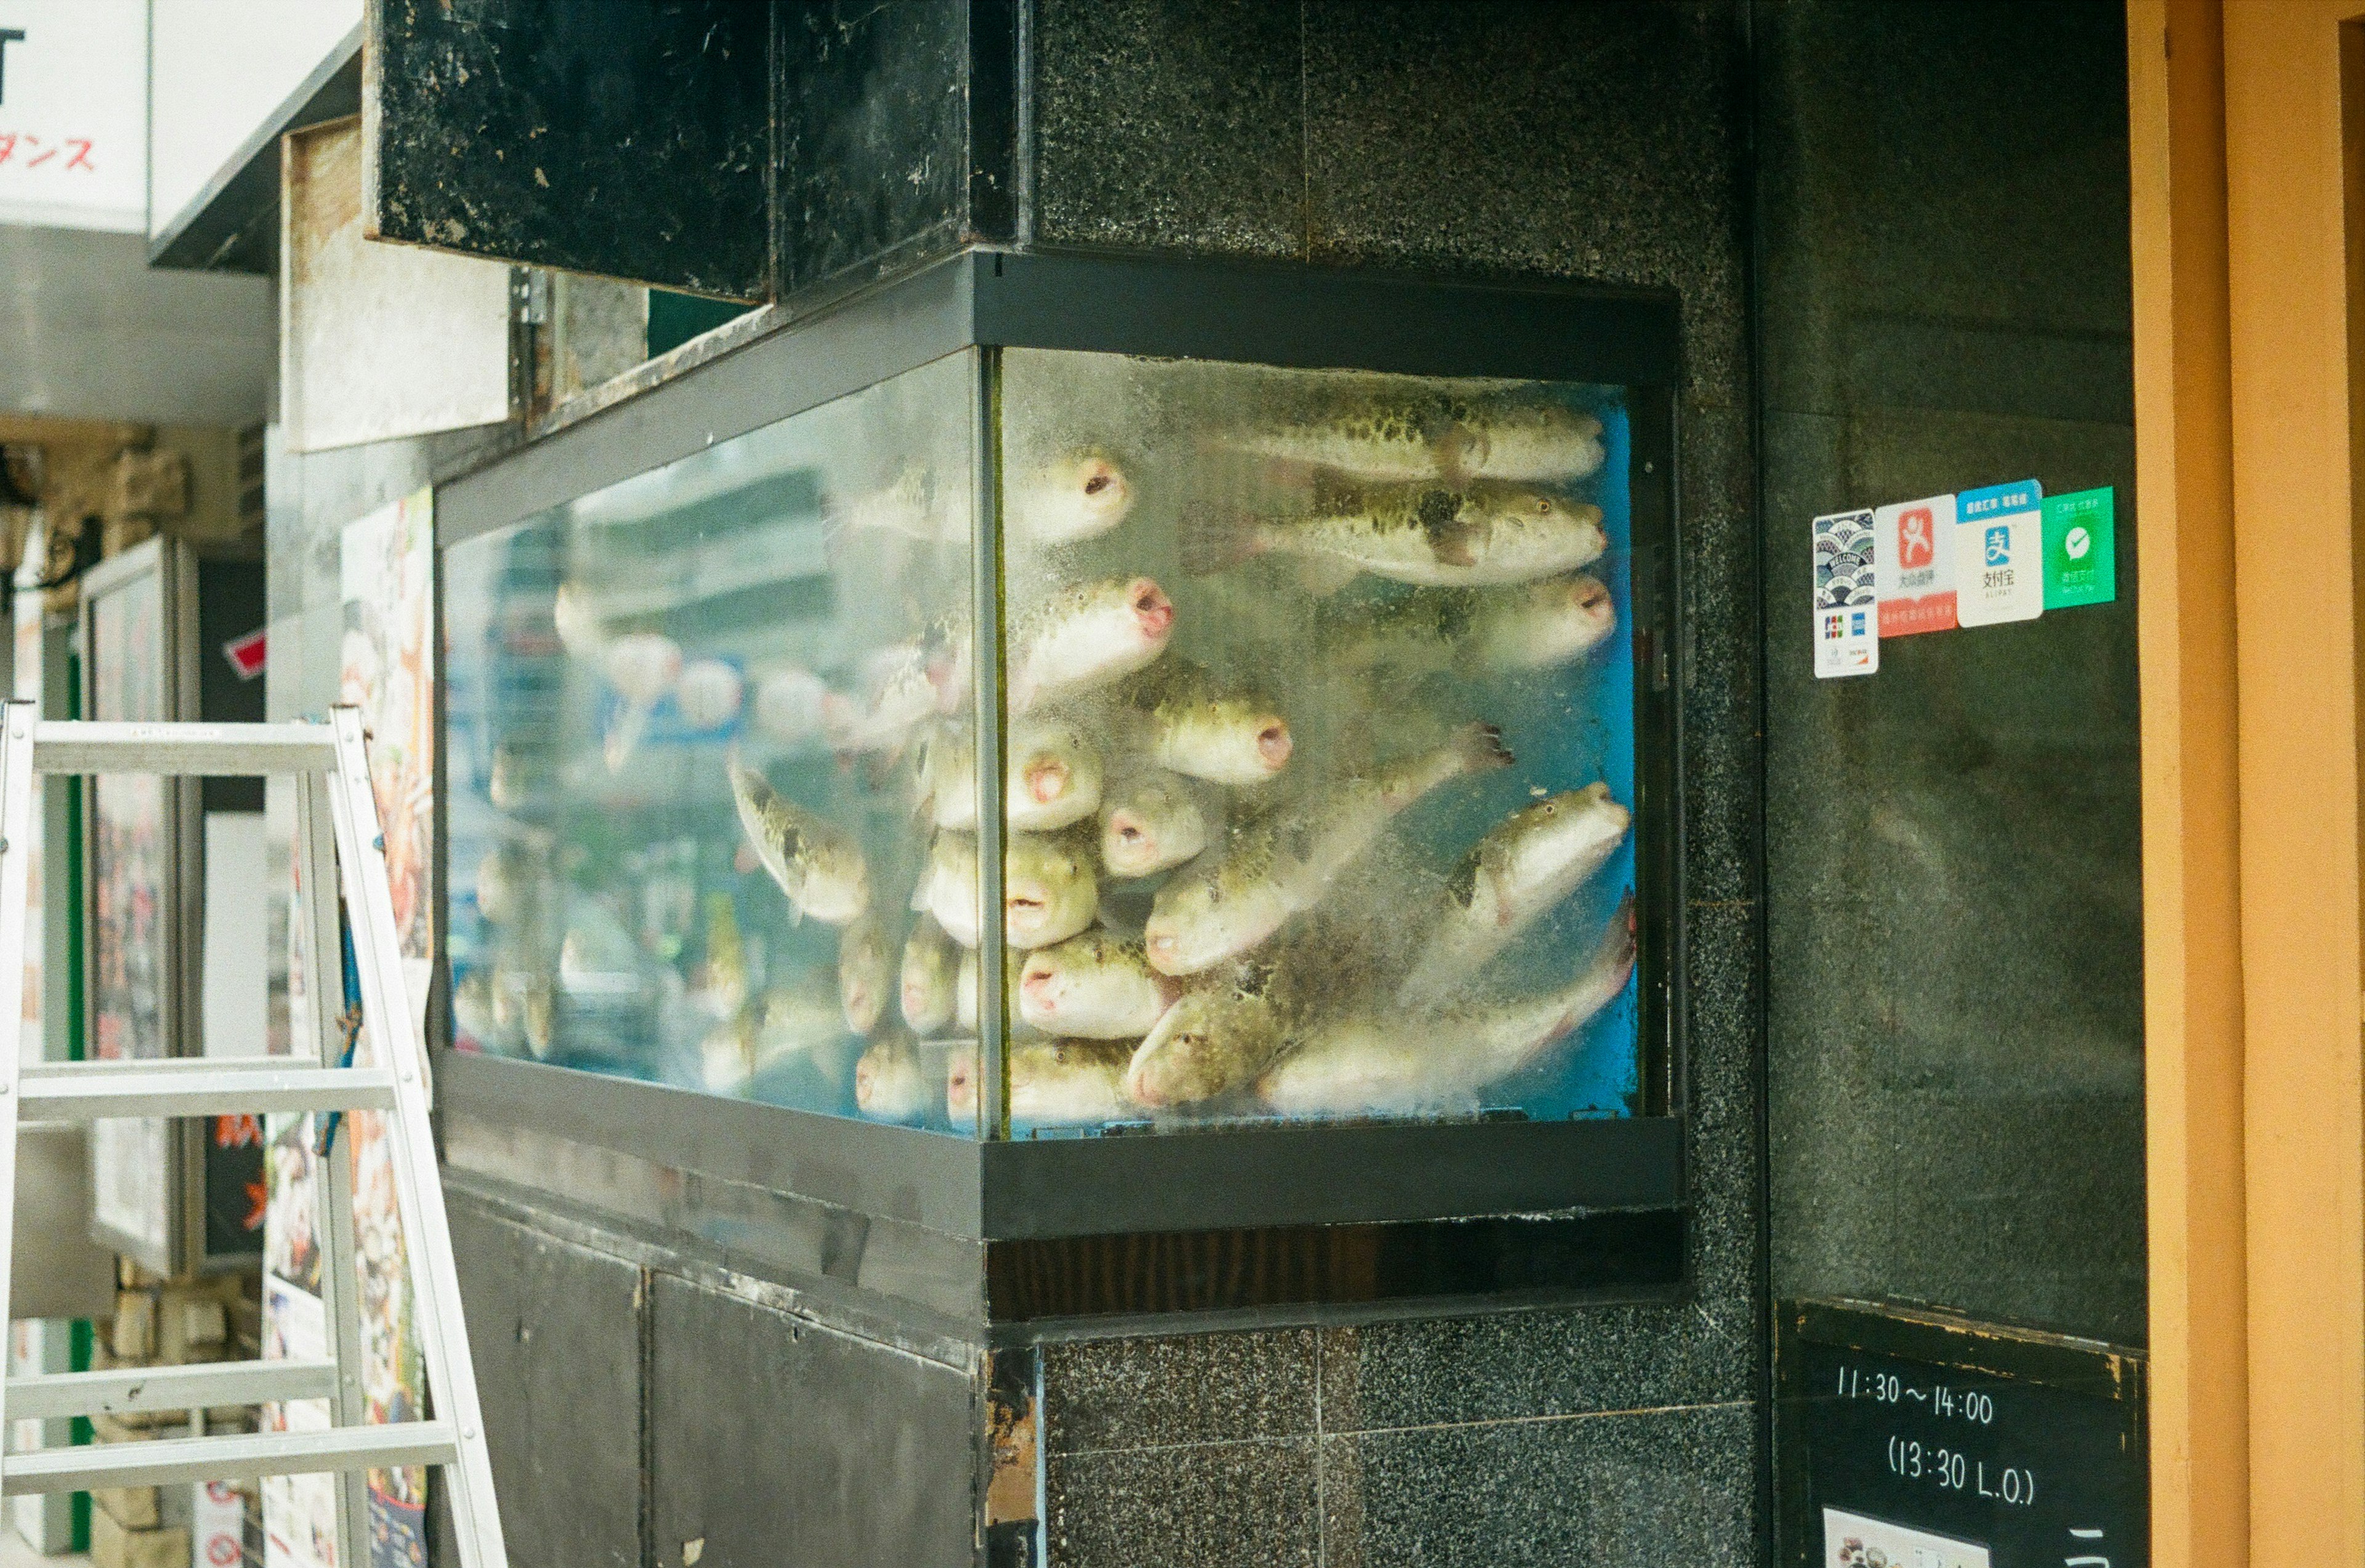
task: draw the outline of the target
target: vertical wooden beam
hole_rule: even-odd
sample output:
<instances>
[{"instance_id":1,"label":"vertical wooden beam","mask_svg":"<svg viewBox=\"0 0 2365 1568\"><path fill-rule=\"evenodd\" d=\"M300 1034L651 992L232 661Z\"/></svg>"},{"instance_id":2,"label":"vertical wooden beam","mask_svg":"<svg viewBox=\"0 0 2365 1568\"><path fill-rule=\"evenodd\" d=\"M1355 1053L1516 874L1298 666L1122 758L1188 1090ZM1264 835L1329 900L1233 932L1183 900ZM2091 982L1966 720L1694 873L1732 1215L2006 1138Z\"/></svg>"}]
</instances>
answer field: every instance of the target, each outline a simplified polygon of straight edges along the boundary
<instances>
[{"instance_id":1,"label":"vertical wooden beam","mask_svg":"<svg viewBox=\"0 0 2365 1568\"><path fill-rule=\"evenodd\" d=\"M2351 468L2349 326L2341 25L2361 8L2357 0L2245 0L2224 10L2240 809L2251 1560L2259 1563L2365 1562L2365 1052L2360 1052L2360 934L2358 610L2360 562Z\"/></svg>"},{"instance_id":2,"label":"vertical wooden beam","mask_svg":"<svg viewBox=\"0 0 2365 1568\"><path fill-rule=\"evenodd\" d=\"M2243 1021L2236 725L2235 565L2228 319L2222 9L2220 0L2129 0L2128 12L2143 789L2153 1561L2160 1568L2239 1568L2247 1560L2247 1464Z\"/></svg>"}]
</instances>

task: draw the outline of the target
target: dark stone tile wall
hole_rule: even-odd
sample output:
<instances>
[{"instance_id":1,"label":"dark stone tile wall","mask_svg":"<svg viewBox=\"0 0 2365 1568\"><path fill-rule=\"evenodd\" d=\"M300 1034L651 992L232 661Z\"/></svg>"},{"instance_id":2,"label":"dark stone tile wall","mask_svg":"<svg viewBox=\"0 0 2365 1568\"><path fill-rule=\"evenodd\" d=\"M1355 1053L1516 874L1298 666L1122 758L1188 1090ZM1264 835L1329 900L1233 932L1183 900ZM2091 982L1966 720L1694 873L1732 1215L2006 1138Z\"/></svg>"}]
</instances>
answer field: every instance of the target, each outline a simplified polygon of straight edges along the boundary
<instances>
[{"instance_id":1,"label":"dark stone tile wall","mask_svg":"<svg viewBox=\"0 0 2365 1568\"><path fill-rule=\"evenodd\" d=\"M370 0L370 80L377 106L375 201L370 217L385 237L533 264L625 277L697 292L757 298L768 291L769 8L725 0Z\"/></svg>"},{"instance_id":2,"label":"dark stone tile wall","mask_svg":"<svg viewBox=\"0 0 2365 1568\"><path fill-rule=\"evenodd\" d=\"M1319 1564L1326 1568L1429 1563L1752 1562L1756 1411L1750 1402L1696 1403L1702 1383L1637 1384L1632 1373L1651 1361L1644 1341L1668 1326L1627 1309L1610 1309L1590 1322L1554 1316L1555 1346L1505 1332L1517 1318L1491 1317L1428 1325L1366 1356L1371 1328L1306 1329L1049 1346L1043 1352L1047 1562L1054 1565Z\"/></svg>"},{"instance_id":3,"label":"dark stone tile wall","mask_svg":"<svg viewBox=\"0 0 2365 1568\"><path fill-rule=\"evenodd\" d=\"M1894 1298L2130 1344L2145 1339L2140 894L2131 345L2124 9L2102 1L2039 6L1795 0L1759 8L1760 218L1767 615L1770 1206L1775 1294ZM1818 682L1810 666L1808 522L1816 514L2034 476L2051 492L2116 487L2120 599L2020 624L1888 640L1873 678ZM2011 93L1962 95L1957 85L2022 72L2044 60L2044 84Z\"/></svg>"},{"instance_id":4,"label":"dark stone tile wall","mask_svg":"<svg viewBox=\"0 0 2365 1568\"><path fill-rule=\"evenodd\" d=\"M1043 1362L1048 1540L1053 1564L1322 1561L1325 1564L1754 1560L1759 1321L1757 1299L1758 563L1745 286L1742 14L1728 4L1399 4L1339 0L1249 7L1226 28L1197 26L1210 7L1149 0L1037 0L1037 241L1465 273L1511 272L1676 289L1686 329L1677 477L1685 567L1690 1116L1694 1119L1693 1299L1678 1306L1607 1306L1367 1326L1046 1347Z\"/></svg>"}]
</instances>

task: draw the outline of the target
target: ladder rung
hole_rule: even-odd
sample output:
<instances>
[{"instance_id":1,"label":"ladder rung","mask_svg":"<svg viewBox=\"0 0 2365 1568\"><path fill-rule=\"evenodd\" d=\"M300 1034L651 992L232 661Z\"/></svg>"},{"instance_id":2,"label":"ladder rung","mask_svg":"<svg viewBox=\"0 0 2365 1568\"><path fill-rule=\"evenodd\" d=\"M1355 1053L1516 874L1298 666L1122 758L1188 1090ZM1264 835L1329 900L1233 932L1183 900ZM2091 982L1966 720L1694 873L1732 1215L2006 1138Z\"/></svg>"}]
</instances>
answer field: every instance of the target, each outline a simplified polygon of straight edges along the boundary
<instances>
[{"instance_id":1,"label":"ladder rung","mask_svg":"<svg viewBox=\"0 0 2365 1568\"><path fill-rule=\"evenodd\" d=\"M252 1405L263 1402L331 1397L335 1391L336 1365L327 1361L268 1360L28 1375L9 1380L6 1386L6 1410L10 1417L42 1418Z\"/></svg>"},{"instance_id":2,"label":"ladder rung","mask_svg":"<svg viewBox=\"0 0 2365 1568\"><path fill-rule=\"evenodd\" d=\"M260 723L146 723L82 721L37 722L34 731L33 769L43 774L127 772L185 776L244 776L306 771L334 767L333 732L328 725L293 722Z\"/></svg>"},{"instance_id":3,"label":"ladder rung","mask_svg":"<svg viewBox=\"0 0 2365 1568\"><path fill-rule=\"evenodd\" d=\"M295 1065L286 1058L191 1058L46 1064L24 1069L19 1084L26 1119L89 1120L118 1117L172 1116L389 1108L395 1101L391 1071L378 1067L338 1069Z\"/></svg>"},{"instance_id":4,"label":"ladder rung","mask_svg":"<svg viewBox=\"0 0 2365 1568\"><path fill-rule=\"evenodd\" d=\"M266 1475L353 1471L414 1464L448 1465L457 1459L452 1429L440 1420L328 1429L129 1441L39 1450L0 1460L0 1494L9 1495L167 1484L187 1481L252 1479Z\"/></svg>"}]
</instances>

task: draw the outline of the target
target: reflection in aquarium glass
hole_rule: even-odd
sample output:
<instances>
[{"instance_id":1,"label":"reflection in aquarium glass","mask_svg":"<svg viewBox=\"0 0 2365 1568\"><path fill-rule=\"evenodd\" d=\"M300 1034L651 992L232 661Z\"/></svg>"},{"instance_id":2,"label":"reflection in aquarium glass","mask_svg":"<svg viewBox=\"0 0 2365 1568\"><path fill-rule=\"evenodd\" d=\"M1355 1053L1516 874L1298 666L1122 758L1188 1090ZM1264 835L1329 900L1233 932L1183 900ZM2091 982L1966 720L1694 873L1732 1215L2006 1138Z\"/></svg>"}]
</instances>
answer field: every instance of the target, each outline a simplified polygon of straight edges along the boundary
<instances>
[{"instance_id":1,"label":"reflection in aquarium glass","mask_svg":"<svg viewBox=\"0 0 2365 1568\"><path fill-rule=\"evenodd\" d=\"M1268 1120L1625 1115L1639 1097L1630 433L1620 390L1573 384L1454 381L1016 349L953 356L446 551L454 1014L461 1045L826 1112L974 1135L995 1072L1011 1137L1048 1137ZM973 717L997 663L972 651L978 465L998 456L1002 756L981 769ZM980 1053L981 811L1000 793L1006 1047ZM976 449L979 376L995 376L996 454Z\"/></svg>"},{"instance_id":2,"label":"reflection in aquarium glass","mask_svg":"<svg viewBox=\"0 0 2365 1568\"><path fill-rule=\"evenodd\" d=\"M1631 821L1635 776L1627 419L1614 388L1430 379L1011 349L1001 359L1008 789L1009 1117L1014 1135L1246 1120L1628 1114L1638 1090Z\"/></svg>"},{"instance_id":3,"label":"reflection in aquarium glass","mask_svg":"<svg viewBox=\"0 0 2365 1568\"><path fill-rule=\"evenodd\" d=\"M975 359L959 354L448 550L446 609L454 1014L458 1045L816 1110L949 1129L942 1088L957 1036L973 1052L977 1003L976 922L975 791L971 632Z\"/></svg>"}]
</instances>

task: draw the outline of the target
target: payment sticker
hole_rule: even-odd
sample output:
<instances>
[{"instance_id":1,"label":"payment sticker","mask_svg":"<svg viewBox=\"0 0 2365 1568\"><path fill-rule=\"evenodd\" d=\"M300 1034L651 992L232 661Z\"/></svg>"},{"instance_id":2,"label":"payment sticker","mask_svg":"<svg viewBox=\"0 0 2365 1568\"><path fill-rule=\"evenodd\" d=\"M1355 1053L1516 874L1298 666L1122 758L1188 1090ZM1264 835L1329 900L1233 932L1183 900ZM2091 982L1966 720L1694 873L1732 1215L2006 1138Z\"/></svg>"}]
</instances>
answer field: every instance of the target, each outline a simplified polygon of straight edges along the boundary
<instances>
[{"instance_id":1,"label":"payment sticker","mask_svg":"<svg viewBox=\"0 0 2365 1568\"><path fill-rule=\"evenodd\" d=\"M1954 551L1956 498L1952 494L1875 508L1879 636L1885 638L1954 629L1957 623Z\"/></svg>"},{"instance_id":2,"label":"payment sticker","mask_svg":"<svg viewBox=\"0 0 2365 1568\"><path fill-rule=\"evenodd\" d=\"M2031 620L2042 615L2044 603L2042 486L2034 479L1959 492L1954 537L1956 569L1956 613L1959 625L1969 627Z\"/></svg>"},{"instance_id":3,"label":"payment sticker","mask_svg":"<svg viewBox=\"0 0 2365 1568\"><path fill-rule=\"evenodd\" d=\"M1869 509L1817 517L1812 524L1814 668L1819 678L1867 675L1877 671L1879 630L1875 561L1877 546L1873 513Z\"/></svg>"},{"instance_id":4,"label":"payment sticker","mask_svg":"<svg viewBox=\"0 0 2365 1568\"><path fill-rule=\"evenodd\" d=\"M2046 610L2111 602L2115 599L2114 492L2107 487L2043 498L2043 519L2045 573L2044 604Z\"/></svg>"}]
</instances>

